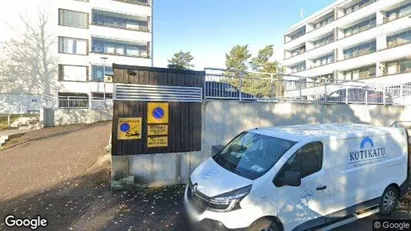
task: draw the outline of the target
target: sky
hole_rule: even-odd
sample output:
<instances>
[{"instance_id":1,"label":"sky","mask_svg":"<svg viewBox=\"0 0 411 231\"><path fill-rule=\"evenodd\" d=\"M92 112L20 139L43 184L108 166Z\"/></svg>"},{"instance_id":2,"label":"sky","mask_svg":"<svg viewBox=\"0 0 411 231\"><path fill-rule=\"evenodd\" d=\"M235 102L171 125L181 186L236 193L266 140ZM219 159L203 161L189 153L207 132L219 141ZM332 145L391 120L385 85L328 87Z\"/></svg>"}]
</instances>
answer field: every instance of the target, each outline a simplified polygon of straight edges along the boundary
<instances>
[{"instance_id":1,"label":"sky","mask_svg":"<svg viewBox=\"0 0 411 231\"><path fill-rule=\"evenodd\" d=\"M300 14L301 8L305 18L335 1L336 0L154 0L154 27L153 34L154 56L154 67L166 67L169 59L178 51L190 51L194 58L193 62L195 70L201 70L205 67L225 68L225 53L228 53L233 46L249 44L249 49L254 55L267 45L274 45L274 58L281 61L283 54L282 46L284 32L290 27L301 20Z\"/></svg>"}]
</instances>

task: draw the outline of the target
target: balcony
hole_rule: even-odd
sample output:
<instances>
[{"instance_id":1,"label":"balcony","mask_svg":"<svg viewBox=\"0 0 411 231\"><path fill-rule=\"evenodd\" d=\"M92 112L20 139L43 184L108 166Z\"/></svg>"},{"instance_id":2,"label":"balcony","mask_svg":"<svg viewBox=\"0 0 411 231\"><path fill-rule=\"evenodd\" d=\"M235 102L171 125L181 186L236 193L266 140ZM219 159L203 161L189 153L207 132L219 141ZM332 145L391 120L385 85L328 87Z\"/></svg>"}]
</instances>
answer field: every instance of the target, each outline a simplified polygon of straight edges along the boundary
<instances>
[{"instance_id":1,"label":"balcony","mask_svg":"<svg viewBox=\"0 0 411 231\"><path fill-rule=\"evenodd\" d=\"M386 12L386 17L384 17L383 22L384 23L386 23L397 20L398 19L406 17L411 15L411 3L408 3L397 8ZM406 2L405 0L404 2Z\"/></svg>"},{"instance_id":2,"label":"balcony","mask_svg":"<svg viewBox=\"0 0 411 231\"><path fill-rule=\"evenodd\" d=\"M147 17L142 17L127 15L120 14L116 13L97 10L92 9L92 25L107 27L120 29L136 31L149 32L148 24L149 18Z\"/></svg>"},{"instance_id":3,"label":"balcony","mask_svg":"<svg viewBox=\"0 0 411 231\"><path fill-rule=\"evenodd\" d=\"M139 5L150 6L150 4L148 0L114 0L112 1L116 1L130 4Z\"/></svg>"},{"instance_id":4,"label":"balcony","mask_svg":"<svg viewBox=\"0 0 411 231\"><path fill-rule=\"evenodd\" d=\"M409 12L403 15L397 15L390 17L386 17L383 19L383 23L388 23L396 20L399 19L406 17L411 15L411 12Z\"/></svg>"},{"instance_id":5,"label":"balcony","mask_svg":"<svg viewBox=\"0 0 411 231\"><path fill-rule=\"evenodd\" d=\"M376 27L376 25L374 22L373 24L369 24L353 29L352 28L350 32L345 32L344 34L344 38L347 38L348 37L362 32ZM348 30L350 29L345 29Z\"/></svg>"},{"instance_id":6,"label":"balcony","mask_svg":"<svg viewBox=\"0 0 411 231\"><path fill-rule=\"evenodd\" d=\"M367 6L372 4L373 3L377 2L379 0L363 0L359 2L358 3L344 9L344 15L343 15L338 18L341 18L351 14Z\"/></svg>"},{"instance_id":7,"label":"balcony","mask_svg":"<svg viewBox=\"0 0 411 231\"><path fill-rule=\"evenodd\" d=\"M123 41L114 40L99 38L92 38L92 52L101 54L132 57L150 58L149 49L149 43L146 44L142 43L135 43Z\"/></svg>"}]
</instances>

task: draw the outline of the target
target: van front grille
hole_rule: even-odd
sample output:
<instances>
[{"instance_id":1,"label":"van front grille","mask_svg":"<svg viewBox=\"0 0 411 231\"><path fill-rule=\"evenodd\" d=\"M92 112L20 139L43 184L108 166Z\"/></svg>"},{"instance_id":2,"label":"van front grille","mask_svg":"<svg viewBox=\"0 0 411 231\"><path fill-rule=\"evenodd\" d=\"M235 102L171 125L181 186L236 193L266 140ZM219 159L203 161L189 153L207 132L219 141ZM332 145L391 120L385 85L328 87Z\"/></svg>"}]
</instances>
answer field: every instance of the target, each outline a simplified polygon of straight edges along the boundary
<instances>
[{"instance_id":1,"label":"van front grille","mask_svg":"<svg viewBox=\"0 0 411 231\"><path fill-rule=\"evenodd\" d=\"M209 198L203 194L197 191L193 193L192 190L192 185L190 184L189 183L187 193L187 197L189 201L193 206L196 210L197 212L202 213L208 208L210 202L210 198Z\"/></svg>"}]
</instances>

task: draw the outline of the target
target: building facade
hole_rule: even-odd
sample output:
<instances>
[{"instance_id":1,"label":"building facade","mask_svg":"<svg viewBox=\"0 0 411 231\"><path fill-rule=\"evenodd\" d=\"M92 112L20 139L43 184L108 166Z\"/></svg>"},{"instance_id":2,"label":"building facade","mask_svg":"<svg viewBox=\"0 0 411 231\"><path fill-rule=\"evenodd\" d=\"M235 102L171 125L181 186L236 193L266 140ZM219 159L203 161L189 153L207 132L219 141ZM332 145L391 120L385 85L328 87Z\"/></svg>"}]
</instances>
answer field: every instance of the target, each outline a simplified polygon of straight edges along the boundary
<instances>
[{"instance_id":1,"label":"building facade","mask_svg":"<svg viewBox=\"0 0 411 231\"><path fill-rule=\"evenodd\" d=\"M52 95L48 96L59 100L54 100L54 107L90 107L94 105L103 103L103 98L111 98L113 88L111 83L104 80L104 75L109 76L113 74L112 63L130 65L153 66L153 29L152 8L153 0L57 0L53 1L45 0L26 1L27 7L26 11L30 11L30 18L25 21L36 20L38 12L45 12L48 18L47 33L54 42L49 51L56 57L54 65L57 74L53 77ZM9 20L8 25L19 21L17 17ZM43 98L41 94L36 98Z\"/></svg>"},{"instance_id":2,"label":"building facade","mask_svg":"<svg viewBox=\"0 0 411 231\"><path fill-rule=\"evenodd\" d=\"M111 98L112 84L108 83L104 84L104 75L113 75L112 63L131 65L152 66L152 0L59 0L54 14L55 22L58 26L57 34L58 38L59 74L58 78L61 84L58 94L60 107L70 106L70 101L65 102L65 99L89 99L91 104L93 100L101 100L104 96L104 90L108 93L106 97Z\"/></svg>"},{"instance_id":3,"label":"building facade","mask_svg":"<svg viewBox=\"0 0 411 231\"><path fill-rule=\"evenodd\" d=\"M367 82L386 84L394 83L398 84L411 82L411 0L337 0L336 2L291 27L284 35L284 58L285 74L302 76L319 83L336 82L336 80L349 81L359 80Z\"/></svg>"}]
</instances>

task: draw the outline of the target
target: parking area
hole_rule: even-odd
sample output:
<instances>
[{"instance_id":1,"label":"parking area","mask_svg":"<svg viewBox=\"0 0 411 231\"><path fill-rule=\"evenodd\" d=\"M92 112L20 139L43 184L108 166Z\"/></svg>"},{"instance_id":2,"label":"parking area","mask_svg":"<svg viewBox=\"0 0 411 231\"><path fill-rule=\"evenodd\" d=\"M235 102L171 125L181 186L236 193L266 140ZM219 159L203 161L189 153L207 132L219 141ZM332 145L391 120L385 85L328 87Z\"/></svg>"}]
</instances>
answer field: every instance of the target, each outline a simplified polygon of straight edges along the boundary
<instances>
[{"instance_id":1,"label":"parking area","mask_svg":"<svg viewBox=\"0 0 411 231\"><path fill-rule=\"evenodd\" d=\"M48 219L49 223L47 230L94 230L98 229L113 230L187 230L183 217L183 195L185 185L179 185L148 189L136 188L126 191L118 191L114 192L110 190L110 157L106 150L112 123L99 123L97 124L50 128L31 132L13 140L0 153L0 207L1 221L0 230L7 230L3 218L8 214L14 214L21 217L32 217L39 215ZM372 230L372 220L378 217L373 216L342 227L337 230ZM409 200L405 200L391 218L402 219L410 219Z\"/></svg>"}]
</instances>

